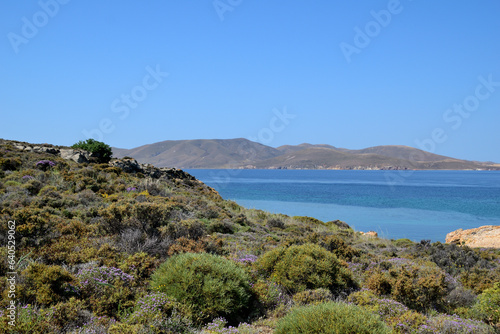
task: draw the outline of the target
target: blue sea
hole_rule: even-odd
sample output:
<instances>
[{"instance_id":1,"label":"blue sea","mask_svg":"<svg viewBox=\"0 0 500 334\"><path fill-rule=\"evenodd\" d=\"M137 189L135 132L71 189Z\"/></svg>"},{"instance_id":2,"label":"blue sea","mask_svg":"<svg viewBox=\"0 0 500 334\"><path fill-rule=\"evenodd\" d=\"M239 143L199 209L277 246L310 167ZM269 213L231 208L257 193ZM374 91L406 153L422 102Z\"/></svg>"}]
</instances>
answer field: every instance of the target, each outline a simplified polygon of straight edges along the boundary
<instances>
[{"instance_id":1,"label":"blue sea","mask_svg":"<svg viewBox=\"0 0 500 334\"><path fill-rule=\"evenodd\" d=\"M218 191L223 198L232 200L245 207L260 209L271 212L314 217L326 221L339 219L346 222L357 231L376 231L380 236L393 239L406 238L416 241L424 239L444 242L446 234L460 228L466 229L487 225L500 225L500 171L394 171L302 170L206 170L194 169L187 171Z\"/></svg>"}]
</instances>

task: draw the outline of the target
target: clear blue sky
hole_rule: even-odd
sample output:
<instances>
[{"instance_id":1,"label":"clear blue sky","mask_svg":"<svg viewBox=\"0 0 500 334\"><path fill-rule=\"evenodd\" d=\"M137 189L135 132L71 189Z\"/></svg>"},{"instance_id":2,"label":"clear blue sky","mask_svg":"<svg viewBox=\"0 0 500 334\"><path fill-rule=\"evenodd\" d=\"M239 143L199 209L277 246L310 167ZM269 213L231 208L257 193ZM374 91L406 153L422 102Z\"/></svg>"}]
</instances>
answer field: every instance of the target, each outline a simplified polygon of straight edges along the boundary
<instances>
[{"instance_id":1,"label":"clear blue sky","mask_svg":"<svg viewBox=\"0 0 500 334\"><path fill-rule=\"evenodd\" d=\"M1 1L0 6L0 137L31 142L70 145L90 134L113 146L127 148L165 140L228 138L252 138L274 147L285 144L320 143L355 149L378 145L395 144L426 148L436 153L465 159L500 162L500 2L496 0L471 1L326 1L275 1L226 0L182 1L152 0L148 1L42 0L38 1ZM276 119L276 112L283 114L284 110L295 118Z\"/></svg>"}]
</instances>

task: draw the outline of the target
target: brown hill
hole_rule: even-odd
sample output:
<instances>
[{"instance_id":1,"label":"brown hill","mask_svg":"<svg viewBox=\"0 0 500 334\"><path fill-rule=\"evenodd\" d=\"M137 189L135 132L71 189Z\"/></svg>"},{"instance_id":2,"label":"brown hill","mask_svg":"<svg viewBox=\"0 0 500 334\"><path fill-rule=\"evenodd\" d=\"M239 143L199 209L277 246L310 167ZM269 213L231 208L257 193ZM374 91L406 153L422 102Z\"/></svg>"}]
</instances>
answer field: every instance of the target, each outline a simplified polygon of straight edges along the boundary
<instances>
[{"instance_id":1,"label":"brown hill","mask_svg":"<svg viewBox=\"0 0 500 334\"><path fill-rule=\"evenodd\" d=\"M440 155L435 154L411 147L400 145L385 145L383 146L379 146L371 147L359 150L348 150L348 152L353 153L365 154L366 153L374 154L417 162L427 162L450 161L464 161Z\"/></svg>"},{"instance_id":2,"label":"brown hill","mask_svg":"<svg viewBox=\"0 0 500 334\"><path fill-rule=\"evenodd\" d=\"M244 139L235 139L221 140L215 139L213 140L189 140L165 141L143 146L128 150L124 149L113 149L114 156L119 157L129 156L134 158L143 163L149 163L161 167L165 167L170 166L178 168L239 168L255 162L255 160L268 159L282 154L281 152L274 148Z\"/></svg>"},{"instance_id":3,"label":"brown hill","mask_svg":"<svg viewBox=\"0 0 500 334\"><path fill-rule=\"evenodd\" d=\"M114 156L119 157L130 156L143 163L148 163L161 167L192 168L250 168L273 169L278 168L301 169L451 169L455 170L470 169L500 169L499 165L490 164L456 159L435 154L410 147L389 145L372 147L359 150L352 150L326 145L301 144L297 145L286 145L275 148L240 138L223 140L189 140L165 141L130 149L113 148Z\"/></svg>"},{"instance_id":4,"label":"brown hill","mask_svg":"<svg viewBox=\"0 0 500 334\"><path fill-rule=\"evenodd\" d=\"M312 147L285 154L280 156L255 163L256 168L278 168L301 169L403 169L414 168L410 162L402 159L391 158L375 154L356 154L339 151L323 147Z\"/></svg>"}]
</instances>

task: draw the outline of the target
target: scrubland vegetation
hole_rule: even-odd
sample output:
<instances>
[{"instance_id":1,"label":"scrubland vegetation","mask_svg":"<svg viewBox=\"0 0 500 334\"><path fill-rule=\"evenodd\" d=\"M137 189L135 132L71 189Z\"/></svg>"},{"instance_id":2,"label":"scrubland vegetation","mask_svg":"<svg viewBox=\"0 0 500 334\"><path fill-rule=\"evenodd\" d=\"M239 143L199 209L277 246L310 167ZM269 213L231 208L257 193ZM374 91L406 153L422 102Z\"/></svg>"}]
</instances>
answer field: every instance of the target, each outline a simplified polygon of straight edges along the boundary
<instances>
[{"instance_id":1,"label":"scrubland vegetation","mask_svg":"<svg viewBox=\"0 0 500 334\"><path fill-rule=\"evenodd\" d=\"M324 222L308 217L292 217L245 209L233 202L224 200L214 191L200 182L187 179L150 178L140 173L127 173L106 163L77 164L46 153L22 152L5 142L0 146L0 258L0 277L11 271L7 265L7 221L16 221L16 297L18 315L15 328L9 325L6 310L9 300L6 278L2 277L0 288L2 292L0 332L27 333L473 333L500 333L500 250L476 249L423 241L416 243L406 239L388 240L361 235L339 221Z\"/></svg>"}]
</instances>

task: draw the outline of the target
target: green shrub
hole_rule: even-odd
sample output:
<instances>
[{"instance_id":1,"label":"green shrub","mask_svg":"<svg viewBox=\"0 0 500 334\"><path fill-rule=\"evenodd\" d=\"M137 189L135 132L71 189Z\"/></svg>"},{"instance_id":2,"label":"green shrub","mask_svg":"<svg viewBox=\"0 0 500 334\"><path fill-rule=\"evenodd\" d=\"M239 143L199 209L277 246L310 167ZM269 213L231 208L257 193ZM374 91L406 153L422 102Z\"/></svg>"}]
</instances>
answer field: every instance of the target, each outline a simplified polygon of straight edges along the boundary
<instances>
[{"instance_id":1,"label":"green shrub","mask_svg":"<svg viewBox=\"0 0 500 334\"><path fill-rule=\"evenodd\" d=\"M200 322L222 316L229 320L236 320L245 309L250 298L249 278L242 268L233 262L222 257L204 253L183 253L185 254L174 255L161 265L151 278L151 287L157 291L164 292L190 308L195 321Z\"/></svg>"},{"instance_id":2,"label":"green shrub","mask_svg":"<svg viewBox=\"0 0 500 334\"><path fill-rule=\"evenodd\" d=\"M71 283L73 283L74 279L72 275L60 266L47 265L39 263L33 263L22 273L26 281L25 285L24 294L25 301L32 304L37 303L41 305L51 305L62 301L73 294L73 290L71 288Z\"/></svg>"},{"instance_id":3,"label":"green shrub","mask_svg":"<svg viewBox=\"0 0 500 334\"><path fill-rule=\"evenodd\" d=\"M60 327L68 326L68 324L74 325L74 327L83 325L83 323L79 321L78 316L81 311L85 309L85 302L81 300L72 297L66 302L61 302L57 304L51 308L52 313L52 317L50 318L50 322Z\"/></svg>"},{"instance_id":4,"label":"green shrub","mask_svg":"<svg viewBox=\"0 0 500 334\"><path fill-rule=\"evenodd\" d=\"M285 228L285 224L281 219L277 218L272 218L268 220L266 226L270 228L274 228L283 229Z\"/></svg>"},{"instance_id":5,"label":"green shrub","mask_svg":"<svg viewBox=\"0 0 500 334\"><path fill-rule=\"evenodd\" d=\"M351 293L348 297L348 301L357 305L362 306L373 306L378 302L378 298L373 292L373 291L363 289L363 290L358 291Z\"/></svg>"},{"instance_id":6,"label":"green shrub","mask_svg":"<svg viewBox=\"0 0 500 334\"><path fill-rule=\"evenodd\" d=\"M179 222L170 222L163 230L165 235L170 237L175 240L179 238L184 237L195 240L197 240L206 235L206 231L203 224L199 220L189 219L187 220L183 220Z\"/></svg>"},{"instance_id":7,"label":"green shrub","mask_svg":"<svg viewBox=\"0 0 500 334\"><path fill-rule=\"evenodd\" d=\"M478 318L488 323L496 326L500 329L500 283L496 283L493 288L487 289L481 294L479 295L476 303L473 307L473 312L479 315Z\"/></svg>"},{"instance_id":8,"label":"green shrub","mask_svg":"<svg viewBox=\"0 0 500 334\"><path fill-rule=\"evenodd\" d=\"M120 268L101 266L103 267L93 267L81 269L76 275L81 287L81 295L88 300L91 308L97 315L104 315L112 317L116 316L119 308L124 309L132 307L134 298L132 290L130 288L130 283L134 281L133 276L125 273Z\"/></svg>"},{"instance_id":9,"label":"green shrub","mask_svg":"<svg viewBox=\"0 0 500 334\"><path fill-rule=\"evenodd\" d=\"M427 325L428 318L423 314L410 310L408 310L396 316L388 317L382 316L386 324L390 326L393 330L393 333L402 333L400 334L413 333L426 334L445 333L440 331L436 331L431 327ZM466 332L471 334L473 332ZM452 332L451 334L456 332Z\"/></svg>"},{"instance_id":10,"label":"green shrub","mask_svg":"<svg viewBox=\"0 0 500 334\"><path fill-rule=\"evenodd\" d=\"M151 256L143 252L139 252L134 254L123 260L123 261L120 265L120 269L124 272L132 275L135 279L131 282L127 283L132 286L136 285L150 277L153 272L158 266L158 260Z\"/></svg>"},{"instance_id":11,"label":"green shrub","mask_svg":"<svg viewBox=\"0 0 500 334\"><path fill-rule=\"evenodd\" d=\"M493 287L495 282L498 282L500 279L500 266L494 269L486 269L475 267L468 271L464 271L460 276L460 280L462 284L465 288L471 289L474 293L479 294L488 289Z\"/></svg>"},{"instance_id":12,"label":"green shrub","mask_svg":"<svg viewBox=\"0 0 500 334\"><path fill-rule=\"evenodd\" d=\"M432 309L440 311L444 311L448 306L446 299L449 287L445 272L434 263L418 264L410 260L402 258L394 258L387 261L382 261L375 267L366 273L367 278L365 282L367 287L379 295L391 295L393 299L404 304L413 310L422 311Z\"/></svg>"},{"instance_id":13,"label":"green shrub","mask_svg":"<svg viewBox=\"0 0 500 334\"><path fill-rule=\"evenodd\" d=\"M490 334L499 333L494 331L494 329L482 322L475 320L463 319L456 315L451 315L440 314L436 316L430 317L425 325L421 326L421 330L417 333L428 334L434 333L447 334L467 334L471 333L476 334Z\"/></svg>"},{"instance_id":14,"label":"green shrub","mask_svg":"<svg viewBox=\"0 0 500 334\"><path fill-rule=\"evenodd\" d=\"M361 255L360 254L359 250L356 249L345 243L343 239L336 235L332 235L324 237L320 242L319 240L319 244L329 251L335 254L339 258L344 259L347 261L351 261L353 257Z\"/></svg>"},{"instance_id":15,"label":"green shrub","mask_svg":"<svg viewBox=\"0 0 500 334\"><path fill-rule=\"evenodd\" d=\"M397 271L394 271L390 274L397 275L392 285L392 297L398 301L403 303L410 308L419 311L424 311L430 309L441 310L446 306L445 297L447 293L448 284L445 280L445 275L443 271L437 268L426 266L417 267L419 266L406 267L406 266Z\"/></svg>"},{"instance_id":16,"label":"green shrub","mask_svg":"<svg viewBox=\"0 0 500 334\"><path fill-rule=\"evenodd\" d=\"M183 237L181 237L175 241L175 243L170 246L167 253L169 256L177 254L186 253L200 253L205 252L204 243L201 239L197 241Z\"/></svg>"},{"instance_id":17,"label":"green shrub","mask_svg":"<svg viewBox=\"0 0 500 334\"><path fill-rule=\"evenodd\" d=\"M236 228L235 224L230 221L230 220L226 219L221 221L220 220L216 220L210 223L208 227L208 232L212 234L213 233L232 234L235 232Z\"/></svg>"},{"instance_id":18,"label":"green shrub","mask_svg":"<svg viewBox=\"0 0 500 334\"><path fill-rule=\"evenodd\" d=\"M53 313L49 310L41 309L38 306L28 305L23 306L19 305L16 319L15 326L9 325L10 319L6 316L2 315L0 318L0 333L30 334L35 333L55 333L59 332L58 328L56 327L51 318Z\"/></svg>"},{"instance_id":19,"label":"green shrub","mask_svg":"<svg viewBox=\"0 0 500 334\"><path fill-rule=\"evenodd\" d=\"M260 272L270 277L278 283L293 293L300 292L309 289L326 288L332 290L339 290L356 286L345 264L339 260L336 256L319 245L311 244L298 245L294 245L289 247L278 247L266 253L256 262L257 268Z\"/></svg>"},{"instance_id":20,"label":"green shrub","mask_svg":"<svg viewBox=\"0 0 500 334\"><path fill-rule=\"evenodd\" d=\"M113 334L122 334L137 333L141 333L141 330L145 327L141 325L134 325L123 323L118 323L111 325L108 330L108 333Z\"/></svg>"},{"instance_id":21,"label":"green shrub","mask_svg":"<svg viewBox=\"0 0 500 334\"><path fill-rule=\"evenodd\" d=\"M390 329L374 314L355 305L342 303L330 302L321 304L299 307L294 309L278 323L275 333L278 334L313 333L344 334L348 333L357 334L375 334L390 333Z\"/></svg>"},{"instance_id":22,"label":"green shrub","mask_svg":"<svg viewBox=\"0 0 500 334\"><path fill-rule=\"evenodd\" d=\"M392 299L380 299L371 290L361 290L349 295L348 301L362 307L370 312L378 314L384 322L392 328L395 333L422 333L416 330L426 323L427 319L425 315L416 312L408 309L406 306Z\"/></svg>"},{"instance_id":23,"label":"green shrub","mask_svg":"<svg viewBox=\"0 0 500 334\"><path fill-rule=\"evenodd\" d=\"M403 239L399 239L392 241L393 245L397 247L401 247L406 248L411 246L415 244L414 242L409 239L405 238L401 238Z\"/></svg>"},{"instance_id":24,"label":"green shrub","mask_svg":"<svg viewBox=\"0 0 500 334\"><path fill-rule=\"evenodd\" d=\"M112 156L112 150L110 146L102 142L92 139L88 139L85 141L80 141L71 146L73 148L78 149L82 149L92 153L92 155L96 158L97 162L102 163L106 163L110 161Z\"/></svg>"},{"instance_id":25,"label":"green shrub","mask_svg":"<svg viewBox=\"0 0 500 334\"><path fill-rule=\"evenodd\" d=\"M60 265L65 264L71 264L69 265L88 262L96 258L98 250L93 247L88 238L79 238L73 235L65 235L55 239L54 239L48 244L41 248L38 254L45 260L51 263Z\"/></svg>"},{"instance_id":26,"label":"green shrub","mask_svg":"<svg viewBox=\"0 0 500 334\"><path fill-rule=\"evenodd\" d=\"M153 321L158 320L171 315L174 311L179 309L180 306L175 299L162 292L154 292L141 297L136 303L132 314L128 317L127 322L131 324L148 324Z\"/></svg>"},{"instance_id":27,"label":"green shrub","mask_svg":"<svg viewBox=\"0 0 500 334\"><path fill-rule=\"evenodd\" d=\"M13 171L18 169L21 165L21 159L16 157L17 158L0 158L0 170L6 171L9 170Z\"/></svg>"},{"instance_id":28,"label":"green shrub","mask_svg":"<svg viewBox=\"0 0 500 334\"><path fill-rule=\"evenodd\" d=\"M281 303L285 302L284 294L281 287L276 283L260 279L258 279L252 286L252 291L256 297L259 303L263 308L267 309L271 309L277 307Z\"/></svg>"},{"instance_id":29,"label":"green shrub","mask_svg":"<svg viewBox=\"0 0 500 334\"><path fill-rule=\"evenodd\" d=\"M294 216L293 219L295 219L297 221L304 223L308 225L324 225L326 224L322 221L312 217L304 216Z\"/></svg>"},{"instance_id":30,"label":"green shrub","mask_svg":"<svg viewBox=\"0 0 500 334\"><path fill-rule=\"evenodd\" d=\"M297 293L293 296L293 300L296 304L301 305L316 304L325 302L333 300L333 294L327 289L321 288L319 289L311 290L307 290Z\"/></svg>"},{"instance_id":31,"label":"green shrub","mask_svg":"<svg viewBox=\"0 0 500 334\"><path fill-rule=\"evenodd\" d=\"M393 282L393 278L390 274L379 269L377 269L370 273L369 277L367 278L366 283L367 287L379 295L390 295L392 287Z\"/></svg>"},{"instance_id":32,"label":"green shrub","mask_svg":"<svg viewBox=\"0 0 500 334\"><path fill-rule=\"evenodd\" d=\"M16 241L24 246L38 246L44 243L48 239L50 239L50 234L52 222L51 221L52 216L47 211L30 207L24 207L15 211L12 217L17 223L17 231Z\"/></svg>"},{"instance_id":33,"label":"green shrub","mask_svg":"<svg viewBox=\"0 0 500 334\"><path fill-rule=\"evenodd\" d=\"M423 242L414 245L412 248L412 255L417 258L427 258L436 264L450 274L455 275L461 272L467 272L475 267L489 269L492 267L490 263L482 258L477 252L468 247L461 247L454 244L443 244L439 242L431 244Z\"/></svg>"}]
</instances>

